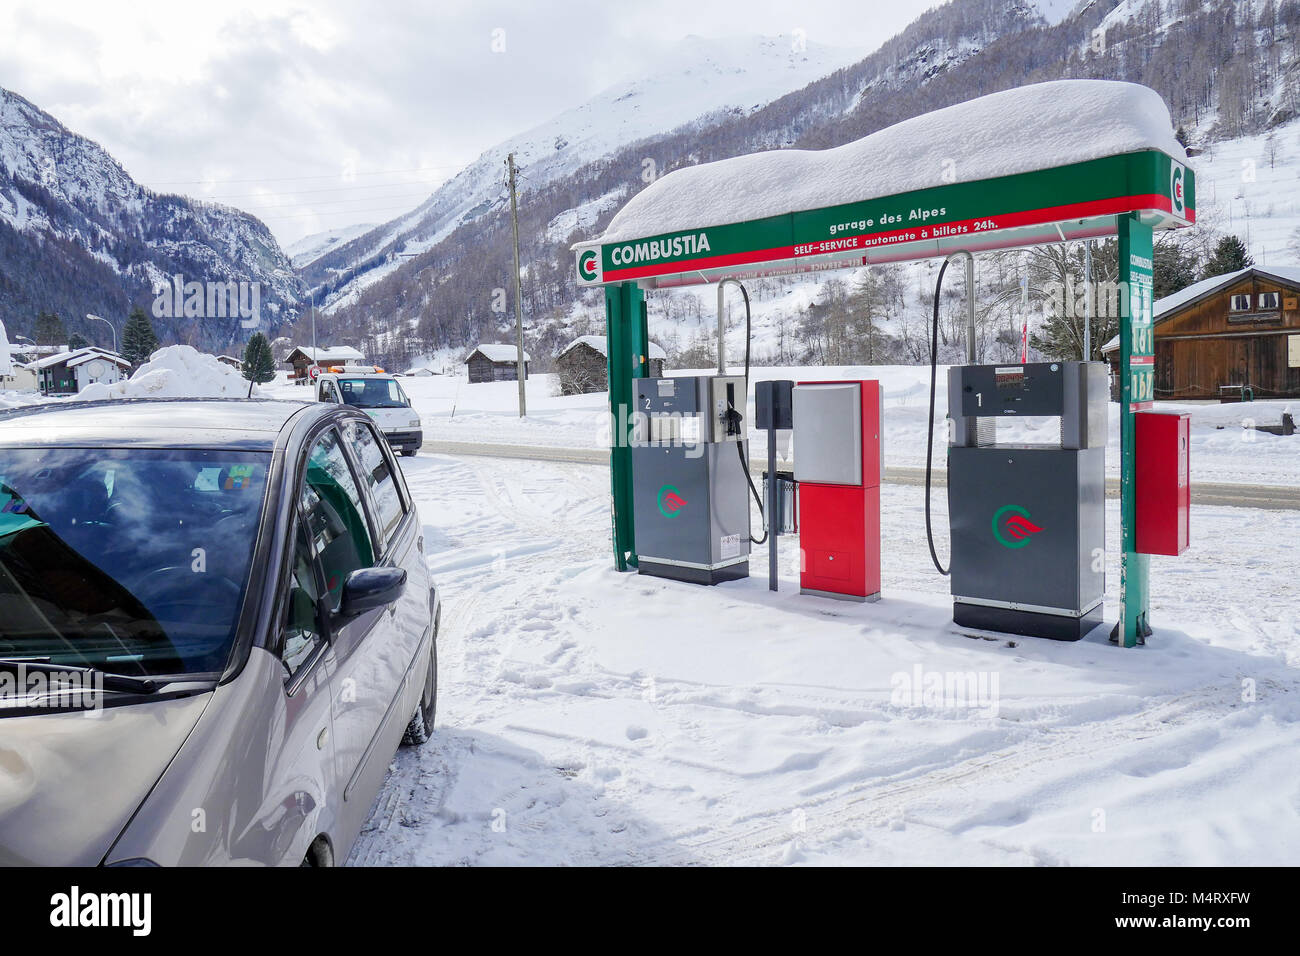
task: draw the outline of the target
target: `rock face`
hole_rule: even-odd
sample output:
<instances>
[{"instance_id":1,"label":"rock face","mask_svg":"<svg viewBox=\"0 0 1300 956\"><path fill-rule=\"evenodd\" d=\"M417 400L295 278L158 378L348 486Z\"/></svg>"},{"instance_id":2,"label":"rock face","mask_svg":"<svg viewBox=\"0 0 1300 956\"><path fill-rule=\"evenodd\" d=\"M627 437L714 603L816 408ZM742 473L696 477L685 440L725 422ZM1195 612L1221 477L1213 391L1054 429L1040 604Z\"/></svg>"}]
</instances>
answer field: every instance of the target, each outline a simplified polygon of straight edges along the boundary
<instances>
[{"instance_id":1,"label":"rock face","mask_svg":"<svg viewBox=\"0 0 1300 956\"><path fill-rule=\"evenodd\" d=\"M273 330L297 303L301 286L290 262L264 224L244 212L179 196L156 194L138 185L101 146L75 133L19 95L0 88L0 313L9 316L13 331L28 331L38 311L58 312L70 331L79 331L86 311L123 320L132 306L152 307L154 288L171 276L182 275L185 281L259 283L265 325ZM247 337L237 322L162 318L154 320L159 332L214 347Z\"/></svg>"}]
</instances>

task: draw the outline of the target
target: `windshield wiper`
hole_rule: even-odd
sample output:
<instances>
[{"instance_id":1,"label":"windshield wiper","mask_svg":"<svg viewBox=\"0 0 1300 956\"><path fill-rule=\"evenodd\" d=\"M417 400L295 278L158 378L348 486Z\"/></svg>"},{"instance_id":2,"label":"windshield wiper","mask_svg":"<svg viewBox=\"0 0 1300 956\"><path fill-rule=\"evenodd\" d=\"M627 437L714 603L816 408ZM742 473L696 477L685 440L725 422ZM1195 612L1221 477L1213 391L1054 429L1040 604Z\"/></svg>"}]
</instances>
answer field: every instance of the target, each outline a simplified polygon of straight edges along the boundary
<instances>
[{"instance_id":1,"label":"windshield wiper","mask_svg":"<svg viewBox=\"0 0 1300 956\"><path fill-rule=\"evenodd\" d=\"M48 674L74 673L89 675L98 679L106 690L129 693L151 694L158 688L158 683L151 679L111 673L95 667L76 665L50 663L48 659L38 660L15 658L0 658L0 666L16 670L20 668Z\"/></svg>"}]
</instances>

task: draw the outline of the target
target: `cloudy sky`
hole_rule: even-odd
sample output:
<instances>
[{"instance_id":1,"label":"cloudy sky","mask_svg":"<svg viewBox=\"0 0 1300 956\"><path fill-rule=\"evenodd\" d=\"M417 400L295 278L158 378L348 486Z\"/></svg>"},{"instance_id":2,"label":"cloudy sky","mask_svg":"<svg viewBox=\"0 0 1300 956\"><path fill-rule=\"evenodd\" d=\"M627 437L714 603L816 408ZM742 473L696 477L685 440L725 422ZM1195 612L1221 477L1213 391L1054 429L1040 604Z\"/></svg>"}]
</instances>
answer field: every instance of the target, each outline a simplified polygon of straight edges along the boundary
<instances>
[{"instance_id":1,"label":"cloudy sky","mask_svg":"<svg viewBox=\"0 0 1300 956\"><path fill-rule=\"evenodd\" d=\"M0 0L0 85L28 98L72 129L101 143L138 181L152 188L219 200L259 215L285 244L311 232L353 223L385 221L418 204L437 184L497 143L579 103L618 80L654 70L656 59L684 36L788 35L802 29L809 42L856 49L864 56L930 6L935 0L763 2L759 0L654 0L650 2L434 0L425 3L332 0L189 4L166 0Z\"/></svg>"}]
</instances>

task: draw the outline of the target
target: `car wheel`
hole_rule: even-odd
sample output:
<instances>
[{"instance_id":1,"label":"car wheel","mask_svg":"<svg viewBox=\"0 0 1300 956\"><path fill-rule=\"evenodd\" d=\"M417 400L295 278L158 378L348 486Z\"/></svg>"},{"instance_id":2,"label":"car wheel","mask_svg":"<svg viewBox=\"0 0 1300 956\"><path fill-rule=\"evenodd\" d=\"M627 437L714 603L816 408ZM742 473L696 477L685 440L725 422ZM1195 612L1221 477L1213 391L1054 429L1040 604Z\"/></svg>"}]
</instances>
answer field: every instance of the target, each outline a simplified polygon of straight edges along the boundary
<instances>
[{"instance_id":1,"label":"car wheel","mask_svg":"<svg viewBox=\"0 0 1300 956\"><path fill-rule=\"evenodd\" d=\"M402 449L402 455L408 457L415 457L417 453L417 449Z\"/></svg>"},{"instance_id":2,"label":"car wheel","mask_svg":"<svg viewBox=\"0 0 1300 956\"><path fill-rule=\"evenodd\" d=\"M404 734L403 741L406 745L417 746L426 743L432 735L435 721L437 690L437 653L436 646L437 630L435 626L430 653L429 668L423 693Z\"/></svg>"}]
</instances>

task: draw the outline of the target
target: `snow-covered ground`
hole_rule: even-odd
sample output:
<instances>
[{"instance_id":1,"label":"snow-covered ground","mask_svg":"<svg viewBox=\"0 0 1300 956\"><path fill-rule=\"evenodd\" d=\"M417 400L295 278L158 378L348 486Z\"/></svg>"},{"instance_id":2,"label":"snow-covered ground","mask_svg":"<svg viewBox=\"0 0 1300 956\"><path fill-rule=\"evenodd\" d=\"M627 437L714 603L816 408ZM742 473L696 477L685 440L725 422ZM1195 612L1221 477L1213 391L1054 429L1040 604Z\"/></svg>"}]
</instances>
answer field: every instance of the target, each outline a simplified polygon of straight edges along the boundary
<instances>
[{"instance_id":1,"label":"snow-covered ground","mask_svg":"<svg viewBox=\"0 0 1300 956\"><path fill-rule=\"evenodd\" d=\"M517 414L517 385L513 382L471 384L457 376L412 377L401 380L422 419L426 440L515 444L587 449L608 447L609 433L606 393L560 397L554 374L531 376L527 388L528 416L521 420ZM1192 414L1191 462L1193 481L1300 486L1300 436L1281 437L1243 427L1243 422L1278 425L1285 410L1300 420L1300 401L1275 400L1231 405L1159 403L1158 410ZM752 380L787 378L797 380L857 378L881 380L885 388L885 453L887 466L924 466L929 389L929 367L913 366L860 367L788 368L762 367L751 369ZM1033 419L1005 426L1006 440L1055 441L1056 419ZM936 399L935 464L942 469L945 456L946 372L940 368ZM1107 467L1110 474L1119 475L1119 406L1112 403ZM294 399L310 394L307 388L282 384L267 387L272 395ZM765 448L763 434L750 429L754 450ZM753 422L752 384L749 421ZM669 374L690 374L676 369Z\"/></svg>"},{"instance_id":2,"label":"snow-covered ground","mask_svg":"<svg viewBox=\"0 0 1300 956\"><path fill-rule=\"evenodd\" d=\"M1192 548L1181 557L1152 559L1154 635L1146 647L1124 651L1106 643L1105 628L1076 644L963 635L951 625L946 582L930 568L916 487L884 487L884 599L864 607L801 596L788 559L778 595L766 590L766 549L756 548L752 578L711 589L612 571L608 544L607 473L597 466L424 455L402 463L421 510L431 565L443 590L438 732L427 748L401 751L351 860L358 864L1294 864L1300 840L1300 616L1300 581L1294 572L1300 513L1198 507ZM947 674L974 681L972 696L910 693ZM1117 511L1109 501L1108 609L1117 602ZM940 492L937 536L947 542ZM782 555L798 553L794 539L782 538Z\"/></svg>"}]
</instances>

